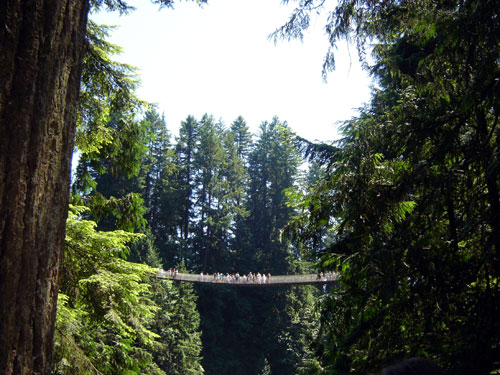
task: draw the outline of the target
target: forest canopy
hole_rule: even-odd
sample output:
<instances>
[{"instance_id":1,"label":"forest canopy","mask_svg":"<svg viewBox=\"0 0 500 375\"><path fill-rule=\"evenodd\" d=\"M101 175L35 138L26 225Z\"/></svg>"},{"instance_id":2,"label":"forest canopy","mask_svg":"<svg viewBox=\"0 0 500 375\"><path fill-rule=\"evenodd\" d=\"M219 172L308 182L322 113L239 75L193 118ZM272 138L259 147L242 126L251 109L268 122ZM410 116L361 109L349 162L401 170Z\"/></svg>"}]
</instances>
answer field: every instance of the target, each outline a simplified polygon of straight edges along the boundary
<instances>
[{"instance_id":1,"label":"forest canopy","mask_svg":"<svg viewBox=\"0 0 500 375\"><path fill-rule=\"evenodd\" d=\"M377 373L381 368L409 356L428 357L453 374L489 374L499 367L498 286L499 261L498 128L498 7L489 2L386 2L340 1L334 10L324 9L323 2L301 1L287 24L275 32L275 38L299 38L317 9L330 14L325 29L332 43L324 62L324 74L335 67L334 44L343 38L355 42L364 65L376 81L371 100L356 117L343 122L340 141L319 145L294 136L287 124L276 118L262 123L258 134L251 135L243 118L236 119L229 128L209 115L199 119L187 116L174 143L158 111L133 98L133 83L125 66L115 65L121 76L116 94L109 96L109 109L102 123L96 115L81 130L101 135L95 148L86 140L74 189L91 208L91 215L103 229L138 229L146 233L149 245L133 246L132 259L143 261L152 257L168 268L181 264L192 272L246 272L297 273L309 271L314 263L319 270L340 272L339 283L326 294L308 289L281 290L274 292L216 291L200 287L196 289L202 334L192 343L201 349L202 363L206 373L249 373L354 374ZM261 312L276 309L262 338L253 327L261 327ZM127 116L128 107L143 106L143 119ZM300 173L301 154L309 161L307 173ZM103 41L99 48L112 51Z\"/></svg>"},{"instance_id":2,"label":"forest canopy","mask_svg":"<svg viewBox=\"0 0 500 375\"><path fill-rule=\"evenodd\" d=\"M283 1L297 5L288 22L272 35L277 39L301 38L317 13L327 14L324 29L331 43L324 56L323 75L335 67L335 47L343 39L353 43L375 83L371 99L355 117L344 120L338 142L317 144L296 136L287 122L277 117L263 120L253 135L242 116L227 124L209 114L186 117L174 138L157 107L140 99L135 93L138 83L134 67L113 60L120 48L106 41L110 29L87 20L88 6L126 13L133 9L121 0L72 1L52 3L33 1L33 9L12 2L0 4L0 39L6 48L0 59L0 118L2 133L0 140L0 259L0 364L6 373L105 374L376 374L387 366L409 357L427 357L452 375L500 373L500 197L499 192L500 2L492 0L340 0L332 5L323 0ZM157 268L173 268L192 273L244 273L289 274L335 272L338 276L335 286L283 286L265 289L182 284L154 278ZM68 200L70 160L74 140L79 157ZM160 6L173 7L171 0L156 0Z\"/></svg>"}]
</instances>

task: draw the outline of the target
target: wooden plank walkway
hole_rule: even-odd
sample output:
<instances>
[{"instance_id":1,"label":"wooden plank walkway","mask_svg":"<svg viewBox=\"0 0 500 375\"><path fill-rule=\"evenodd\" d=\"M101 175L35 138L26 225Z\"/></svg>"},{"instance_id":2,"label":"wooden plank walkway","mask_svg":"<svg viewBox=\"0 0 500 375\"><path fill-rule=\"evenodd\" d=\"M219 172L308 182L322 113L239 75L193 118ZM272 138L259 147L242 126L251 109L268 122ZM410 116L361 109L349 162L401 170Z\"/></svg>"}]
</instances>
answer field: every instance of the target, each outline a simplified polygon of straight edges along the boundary
<instances>
[{"instance_id":1,"label":"wooden plank walkway","mask_svg":"<svg viewBox=\"0 0 500 375\"><path fill-rule=\"evenodd\" d=\"M166 279L196 283L225 285L248 286L296 285L319 284L335 283L338 274L332 273L326 274L322 277L317 274L295 275L282 275L272 276L264 282L263 280L251 282L241 277L237 280L229 280L226 275L223 275L221 280L214 278L214 275L200 275L184 273L175 273L162 270L159 270L155 276L161 279Z\"/></svg>"}]
</instances>

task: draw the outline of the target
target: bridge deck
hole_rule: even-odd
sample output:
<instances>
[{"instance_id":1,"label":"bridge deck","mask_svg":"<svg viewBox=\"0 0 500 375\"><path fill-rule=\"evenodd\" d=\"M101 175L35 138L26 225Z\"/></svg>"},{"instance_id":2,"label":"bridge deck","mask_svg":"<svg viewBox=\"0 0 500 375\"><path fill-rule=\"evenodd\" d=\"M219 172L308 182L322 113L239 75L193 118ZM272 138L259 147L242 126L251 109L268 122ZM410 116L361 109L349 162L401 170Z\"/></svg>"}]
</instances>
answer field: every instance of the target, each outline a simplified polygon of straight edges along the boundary
<instances>
[{"instance_id":1,"label":"bridge deck","mask_svg":"<svg viewBox=\"0 0 500 375\"><path fill-rule=\"evenodd\" d=\"M246 281L241 277L237 280L228 281L225 275L224 275L221 280L215 279L213 275L200 275L184 273L178 273L174 274L161 270L159 270L155 276L161 279L168 279L178 281L183 281L195 283L228 285L245 286L260 286L283 285L298 285L335 283L337 275L334 273L319 278L317 274L297 275L281 275L273 276L265 281L258 282L256 279L254 282Z\"/></svg>"}]
</instances>

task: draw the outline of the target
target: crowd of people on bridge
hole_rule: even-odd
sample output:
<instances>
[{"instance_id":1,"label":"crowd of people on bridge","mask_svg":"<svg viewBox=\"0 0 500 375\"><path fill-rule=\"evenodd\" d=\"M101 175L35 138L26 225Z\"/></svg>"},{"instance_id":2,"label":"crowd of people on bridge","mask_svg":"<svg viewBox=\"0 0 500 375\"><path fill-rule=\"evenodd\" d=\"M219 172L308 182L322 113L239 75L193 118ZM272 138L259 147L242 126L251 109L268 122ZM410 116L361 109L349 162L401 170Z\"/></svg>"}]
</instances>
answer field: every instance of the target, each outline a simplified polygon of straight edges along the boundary
<instances>
[{"instance_id":1,"label":"crowd of people on bridge","mask_svg":"<svg viewBox=\"0 0 500 375\"><path fill-rule=\"evenodd\" d=\"M225 283L258 284L263 284L270 283L271 279L271 273L264 274L259 272L255 274L251 272L247 275L243 274L241 275L237 272L232 274L228 273L225 274L218 272L211 274L201 272L199 276L199 281L206 282ZM172 268L167 271L159 270L160 274L165 274L170 278L174 279L177 278L178 270L174 268Z\"/></svg>"},{"instance_id":2,"label":"crowd of people on bridge","mask_svg":"<svg viewBox=\"0 0 500 375\"><path fill-rule=\"evenodd\" d=\"M253 273L251 272L247 274L233 273L225 273L216 272L212 274L201 272L196 281L196 275L190 275L189 277L190 281L195 281L214 283L243 284L267 284L272 282L270 273L259 273L261 272ZM311 281L328 281L335 280L336 276L334 272L329 271L327 272L321 272L311 275ZM172 268L167 271L159 270L160 274L165 274L172 279L176 279L179 271L175 268ZM294 277L291 274L290 277Z\"/></svg>"},{"instance_id":3,"label":"crowd of people on bridge","mask_svg":"<svg viewBox=\"0 0 500 375\"><path fill-rule=\"evenodd\" d=\"M271 273L263 274L259 273L255 274L251 272L247 275L243 274L241 276L238 272L231 274L227 273L225 274L216 272L212 274L205 274L201 272L199 277L201 282L202 281L221 283L229 283L252 284L265 284L271 282Z\"/></svg>"}]
</instances>

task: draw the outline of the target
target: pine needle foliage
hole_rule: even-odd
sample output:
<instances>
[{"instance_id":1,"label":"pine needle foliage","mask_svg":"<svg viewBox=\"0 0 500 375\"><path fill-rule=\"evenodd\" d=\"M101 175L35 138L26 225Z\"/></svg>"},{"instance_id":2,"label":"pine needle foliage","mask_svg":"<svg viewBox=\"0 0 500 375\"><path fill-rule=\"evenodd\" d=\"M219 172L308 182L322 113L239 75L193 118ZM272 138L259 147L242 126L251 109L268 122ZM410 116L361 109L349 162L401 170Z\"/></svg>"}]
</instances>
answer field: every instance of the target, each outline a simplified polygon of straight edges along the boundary
<instances>
[{"instance_id":1,"label":"pine needle foliage","mask_svg":"<svg viewBox=\"0 0 500 375\"><path fill-rule=\"evenodd\" d=\"M57 316L54 361L56 374L84 374L89 373L116 374L163 373L154 362L152 356L148 351L156 347L158 335L153 332L150 326L158 309L154 302L149 277L156 270L148 266L129 262L123 259L129 250L125 244L141 236L119 230L107 232L96 231L96 222L81 219L81 213L87 208L71 206L67 225L66 254L62 270L62 279Z\"/></svg>"},{"instance_id":2,"label":"pine needle foliage","mask_svg":"<svg viewBox=\"0 0 500 375\"><path fill-rule=\"evenodd\" d=\"M500 301L500 222L499 135L500 9L498 1L436 1L432 0L398 1L342 0L327 10L329 16L325 29L332 43L324 63L327 68L333 68L333 50L340 39L356 41L361 58L372 73L377 83L371 100L356 118L346 121L342 129L342 139L330 148L306 144L309 154L324 167L324 173L305 193L293 197L300 214L289 225L302 240L323 244L315 254L321 267L340 271L338 287L322 302L322 325L318 357L324 374L354 374L377 373L382 367L405 357L422 356L431 358L454 374L490 374L497 370L500 351L500 327L498 320ZM297 11L308 12L325 1L298 1ZM287 27L304 28L291 18ZM372 63L365 57L372 50Z\"/></svg>"}]
</instances>

